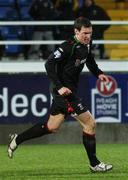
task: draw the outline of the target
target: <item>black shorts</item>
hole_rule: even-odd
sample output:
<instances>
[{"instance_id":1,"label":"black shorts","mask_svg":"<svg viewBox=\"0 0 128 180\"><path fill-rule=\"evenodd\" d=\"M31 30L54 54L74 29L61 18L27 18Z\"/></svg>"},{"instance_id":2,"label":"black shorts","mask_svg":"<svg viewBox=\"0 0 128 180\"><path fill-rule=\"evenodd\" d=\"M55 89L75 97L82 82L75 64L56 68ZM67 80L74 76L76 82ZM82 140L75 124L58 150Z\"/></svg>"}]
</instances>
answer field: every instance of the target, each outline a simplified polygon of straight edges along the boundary
<instances>
[{"instance_id":1,"label":"black shorts","mask_svg":"<svg viewBox=\"0 0 128 180\"><path fill-rule=\"evenodd\" d=\"M82 113L86 112L88 110L86 106L82 103L82 100L78 97L77 96L77 95L72 93L72 94L69 95L64 97L64 96L59 95L55 94L53 94L53 99L50 112L51 115L56 115L62 113L60 114L69 115L76 116L81 114Z\"/></svg>"}]
</instances>

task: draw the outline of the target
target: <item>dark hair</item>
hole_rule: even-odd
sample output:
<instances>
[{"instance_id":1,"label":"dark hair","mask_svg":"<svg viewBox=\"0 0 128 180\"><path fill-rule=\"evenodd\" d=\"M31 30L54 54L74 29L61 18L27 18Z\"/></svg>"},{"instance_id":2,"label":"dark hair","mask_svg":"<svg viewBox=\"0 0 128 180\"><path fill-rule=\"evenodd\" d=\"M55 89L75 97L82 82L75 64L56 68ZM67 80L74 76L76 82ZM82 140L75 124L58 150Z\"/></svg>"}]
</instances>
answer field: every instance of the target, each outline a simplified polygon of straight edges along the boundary
<instances>
[{"instance_id":1,"label":"dark hair","mask_svg":"<svg viewBox=\"0 0 128 180\"><path fill-rule=\"evenodd\" d=\"M76 19L74 23L74 29L82 30L80 29L83 27L92 27L92 25L89 19L88 19L84 17L80 17Z\"/></svg>"}]
</instances>

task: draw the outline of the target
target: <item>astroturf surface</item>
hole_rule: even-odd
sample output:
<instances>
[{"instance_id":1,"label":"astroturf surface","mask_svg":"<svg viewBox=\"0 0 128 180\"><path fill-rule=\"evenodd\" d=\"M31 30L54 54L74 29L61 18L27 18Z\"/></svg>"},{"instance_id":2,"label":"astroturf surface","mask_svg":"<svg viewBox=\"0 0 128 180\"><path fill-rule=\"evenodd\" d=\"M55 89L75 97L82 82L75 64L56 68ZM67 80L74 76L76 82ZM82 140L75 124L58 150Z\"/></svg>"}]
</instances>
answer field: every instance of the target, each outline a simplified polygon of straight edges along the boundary
<instances>
[{"instance_id":1,"label":"astroturf surface","mask_svg":"<svg viewBox=\"0 0 128 180\"><path fill-rule=\"evenodd\" d=\"M56 180L60 179L67 180L111 180L128 180L128 144L103 144L101 145L97 145L97 153L99 158L103 161L112 163L114 167L112 171L105 173L91 173L88 167L88 161L84 149L82 145L21 145L16 151L12 160L7 157L7 147L3 145L0 146L0 180Z\"/></svg>"}]
</instances>

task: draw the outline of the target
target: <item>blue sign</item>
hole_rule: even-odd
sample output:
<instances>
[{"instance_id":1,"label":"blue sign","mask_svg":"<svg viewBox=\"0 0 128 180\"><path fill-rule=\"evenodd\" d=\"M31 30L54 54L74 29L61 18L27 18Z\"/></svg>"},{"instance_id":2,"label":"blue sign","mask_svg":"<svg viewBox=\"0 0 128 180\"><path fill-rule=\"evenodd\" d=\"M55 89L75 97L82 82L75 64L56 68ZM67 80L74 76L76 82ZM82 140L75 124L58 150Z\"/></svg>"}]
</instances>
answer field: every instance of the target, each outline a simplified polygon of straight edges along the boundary
<instances>
[{"instance_id":1,"label":"blue sign","mask_svg":"<svg viewBox=\"0 0 128 180\"><path fill-rule=\"evenodd\" d=\"M121 105L120 107L121 101L121 96L120 91L116 91L113 95L109 97L103 96L101 96L97 91L96 93L92 92L92 113L95 118L97 122L121 122Z\"/></svg>"},{"instance_id":2,"label":"blue sign","mask_svg":"<svg viewBox=\"0 0 128 180\"><path fill-rule=\"evenodd\" d=\"M48 93L49 87L49 83L48 79L46 75L34 74L15 74L11 75L1 75L0 78L0 123L21 123L41 121L47 119L49 106L50 106L50 94Z\"/></svg>"},{"instance_id":3,"label":"blue sign","mask_svg":"<svg viewBox=\"0 0 128 180\"><path fill-rule=\"evenodd\" d=\"M128 123L128 74L126 73L118 73L120 74L114 73L109 73L109 83L107 84L103 83L105 82L100 82L93 77L95 76L89 75L88 76L88 82L89 88L88 86L89 92L89 101L91 101L91 104L90 109L93 115L97 122L117 122Z\"/></svg>"}]
</instances>

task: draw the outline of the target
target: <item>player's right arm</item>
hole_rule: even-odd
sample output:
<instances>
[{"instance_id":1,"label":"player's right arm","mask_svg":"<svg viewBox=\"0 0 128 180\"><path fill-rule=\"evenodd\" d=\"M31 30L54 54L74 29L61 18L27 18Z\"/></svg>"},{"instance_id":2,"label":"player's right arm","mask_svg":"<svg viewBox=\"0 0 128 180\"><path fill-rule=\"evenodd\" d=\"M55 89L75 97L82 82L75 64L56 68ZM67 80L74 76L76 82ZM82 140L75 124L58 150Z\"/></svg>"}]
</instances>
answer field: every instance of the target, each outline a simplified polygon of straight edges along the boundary
<instances>
[{"instance_id":1,"label":"player's right arm","mask_svg":"<svg viewBox=\"0 0 128 180\"><path fill-rule=\"evenodd\" d=\"M63 61L64 61L67 56L68 58L67 42L64 42L60 47L59 46L55 52L54 52L49 56L47 61L45 65L46 70L49 77L52 82L55 86L56 89L60 95L67 95L71 93L70 91L72 91L66 87L64 87L58 76L56 69L57 62L58 63L63 63Z\"/></svg>"}]
</instances>

